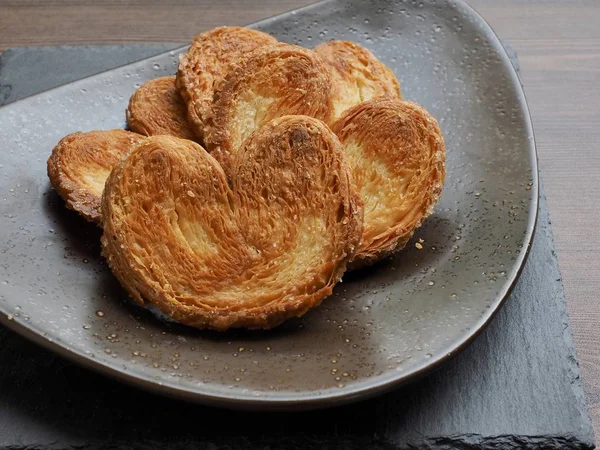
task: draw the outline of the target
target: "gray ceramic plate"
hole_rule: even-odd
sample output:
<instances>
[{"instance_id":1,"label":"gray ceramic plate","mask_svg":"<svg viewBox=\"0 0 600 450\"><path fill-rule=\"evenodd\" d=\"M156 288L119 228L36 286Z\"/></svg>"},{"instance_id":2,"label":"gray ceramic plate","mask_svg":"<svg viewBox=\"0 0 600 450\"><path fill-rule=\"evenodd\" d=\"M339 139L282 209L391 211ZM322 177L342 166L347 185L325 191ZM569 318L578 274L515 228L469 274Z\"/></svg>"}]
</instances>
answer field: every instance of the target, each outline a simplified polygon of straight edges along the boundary
<instances>
[{"instance_id":1,"label":"gray ceramic plate","mask_svg":"<svg viewBox=\"0 0 600 450\"><path fill-rule=\"evenodd\" d=\"M53 146L64 135L75 131L124 127L124 109L131 93L144 81L176 71L177 52L168 53L51 90L0 109L0 215L0 319L4 325L77 362L143 388L188 399L227 407L304 408L331 405L366 397L408 381L437 366L467 345L482 329L502 303L521 269L533 231L537 207L537 169L533 134L524 95L513 67L495 34L473 10L461 2L401 2L385 1L329 1L254 24L285 41L311 46L328 39L351 39L367 46L397 73L406 98L422 103L439 120L447 142L447 183L439 206L404 252L369 269L349 274L321 307L272 331L219 334L199 331L163 322L131 304L99 254L100 231L67 210L48 184L45 162ZM423 239L421 251L415 247L416 239Z\"/></svg>"}]
</instances>

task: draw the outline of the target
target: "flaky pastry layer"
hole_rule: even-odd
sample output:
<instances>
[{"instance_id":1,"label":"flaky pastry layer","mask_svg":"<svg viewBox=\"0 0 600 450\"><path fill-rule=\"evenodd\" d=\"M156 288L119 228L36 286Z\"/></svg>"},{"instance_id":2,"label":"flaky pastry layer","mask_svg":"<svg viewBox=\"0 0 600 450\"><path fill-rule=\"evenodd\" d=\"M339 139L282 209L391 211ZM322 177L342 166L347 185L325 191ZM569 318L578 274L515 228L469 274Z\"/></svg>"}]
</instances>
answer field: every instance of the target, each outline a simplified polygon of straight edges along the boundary
<instances>
[{"instance_id":1,"label":"flaky pastry layer","mask_svg":"<svg viewBox=\"0 0 600 450\"><path fill-rule=\"evenodd\" d=\"M445 143L437 122L423 107L414 103L390 98L379 98L362 103L347 111L333 124L332 129L342 142L357 190L364 206L364 227L360 246L353 263L353 268L370 264L405 246L414 232L431 213L441 194L445 178Z\"/></svg>"},{"instance_id":2,"label":"flaky pastry layer","mask_svg":"<svg viewBox=\"0 0 600 450\"><path fill-rule=\"evenodd\" d=\"M261 46L274 44L278 41L269 35L258 31L240 27L218 27L202 33L195 38L187 52L181 56L176 77L176 86L187 105L187 119L200 141L204 138L205 117L213 99L213 86L223 78L229 66L240 57Z\"/></svg>"},{"instance_id":3,"label":"flaky pastry layer","mask_svg":"<svg viewBox=\"0 0 600 450\"><path fill-rule=\"evenodd\" d=\"M278 44L259 48L230 66L225 78L216 85L212 105L205 129L205 143L209 151L223 166L229 174L231 161L246 138L253 132L269 121L285 115L305 115L329 122L332 111L331 86L330 77L321 58L312 51L298 46L287 44Z\"/></svg>"},{"instance_id":4,"label":"flaky pastry layer","mask_svg":"<svg viewBox=\"0 0 600 450\"><path fill-rule=\"evenodd\" d=\"M217 161L200 146L192 142L167 136L153 136L142 141L113 170L107 182L102 205L104 234L102 238L103 252L112 270L134 299L141 304L152 303L173 319L190 326L220 330L231 328L270 328L291 317L299 316L320 303L341 277L360 240L362 225L360 202L352 188L350 175L339 140L323 123L310 117L286 116L270 122L251 135L231 162L231 185Z\"/></svg>"},{"instance_id":5,"label":"flaky pastry layer","mask_svg":"<svg viewBox=\"0 0 600 450\"><path fill-rule=\"evenodd\" d=\"M400 84L393 72L378 59L369 50L354 42L337 40L332 40L317 46L314 51L324 60L331 73L333 93L333 119L339 118L344 111L363 102L379 96L388 96L396 98L401 98Z\"/></svg>"},{"instance_id":6,"label":"flaky pastry layer","mask_svg":"<svg viewBox=\"0 0 600 450\"><path fill-rule=\"evenodd\" d=\"M131 131L147 136L154 135L170 135L186 139L195 140L196 136L187 121L187 107L175 85L175 76L168 76L151 80L141 85L131 97L126 112L127 123Z\"/></svg>"},{"instance_id":7,"label":"flaky pastry layer","mask_svg":"<svg viewBox=\"0 0 600 450\"><path fill-rule=\"evenodd\" d=\"M47 162L47 172L52 185L65 202L68 208L76 211L89 221L99 224L101 217L100 207L102 194L105 182L114 164L137 143L144 137L138 134L118 129L107 131L94 131L85 133L77 132L64 137L54 148Z\"/></svg>"}]
</instances>

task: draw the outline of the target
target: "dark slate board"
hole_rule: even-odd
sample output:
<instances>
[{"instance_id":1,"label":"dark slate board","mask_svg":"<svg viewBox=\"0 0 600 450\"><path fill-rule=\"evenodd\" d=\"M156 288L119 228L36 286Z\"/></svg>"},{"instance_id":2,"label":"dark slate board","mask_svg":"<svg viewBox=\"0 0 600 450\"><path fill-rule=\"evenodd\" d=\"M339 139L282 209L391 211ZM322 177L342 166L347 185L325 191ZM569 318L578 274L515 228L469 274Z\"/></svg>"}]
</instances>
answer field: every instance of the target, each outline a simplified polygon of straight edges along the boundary
<instances>
[{"instance_id":1,"label":"dark slate board","mask_svg":"<svg viewBox=\"0 0 600 450\"><path fill-rule=\"evenodd\" d=\"M6 50L0 57L0 106L22 98L98 73L118 67L140 59L144 59L174 48L181 47L181 44L141 44L139 45L114 45L92 46L88 45L74 46L34 47L11 49Z\"/></svg>"},{"instance_id":2,"label":"dark slate board","mask_svg":"<svg viewBox=\"0 0 600 450\"><path fill-rule=\"evenodd\" d=\"M529 258L509 299L487 330L465 351L435 373L409 386L373 400L331 410L302 413L249 413L224 411L155 396L126 386L76 366L30 343L19 336L0 327L0 449L113 449L120 448L280 449L594 449L592 428L588 415L566 309L564 296L545 198L542 194L537 230ZM9 50L0 57L0 105L51 87L172 48L173 45L35 48Z\"/></svg>"}]
</instances>

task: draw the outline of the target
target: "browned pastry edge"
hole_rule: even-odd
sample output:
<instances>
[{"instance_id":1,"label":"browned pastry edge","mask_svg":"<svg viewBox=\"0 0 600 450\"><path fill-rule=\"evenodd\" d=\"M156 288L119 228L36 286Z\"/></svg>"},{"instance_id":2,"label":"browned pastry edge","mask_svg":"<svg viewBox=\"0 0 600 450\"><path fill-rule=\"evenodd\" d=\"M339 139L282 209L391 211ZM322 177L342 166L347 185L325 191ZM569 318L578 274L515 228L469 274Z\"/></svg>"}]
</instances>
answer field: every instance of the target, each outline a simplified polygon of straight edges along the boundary
<instances>
[{"instance_id":1,"label":"browned pastry edge","mask_svg":"<svg viewBox=\"0 0 600 450\"><path fill-rule=\"evenodd\" d=\"M127 123L131 131L147 136L165 134L195 141L196 136L187 121L187 107L174 84L176 76L168 76L151 80L142 84L130 98L126 112Z\"/></svg>"},{"instance_id":2,"label":"browned pastry edge","mask_svg":"<svg viewBox=\"0 0 600 450\"><path fill-rule=\"evenodd\" d=\"M314 51L290 44L279 43L274 45L260 47L231 65L225 77L215 87L212 107L206 121L204 140L207 148L223 167L228 175L230 170L230 161L241 146L246 136L270 120L286 115L306 115L329 123L332 112L331 82L329 73L320 57Z\"/></svg>"},{"instance_id":3,"label":"browned pastry edge","mask_svg":"<svg viewBox=\"0 0 600 450\"><path fill-rule=\"evenodd\" d=\"M187 52L181 56L176 77L175 84L187 106L187 118L190 125L201 142L204 136L205 116L212 102L213 94L213 86L224 76L229 65L241 56L261 46L273 44L278 40L267 34L259 31L241 27L229 27L225 26L211 29L196 36Z\"/></svg>"},{"instance_id":4,"label":"browned pastry edge","mask_svg":"<svg viewBox=\"0 0 600 450\"><path fill-rule=\"evenodd\" d=\"M441 194L445 178L445 143L437 122L423 107L415 103L385 97L381 97L361 104L347 111L333 124L332 129L339 137L346 150L348 162L365 208L363 236L360 247L350 267L354 269L371 264L403 248L426 217L430 215ZM385 203L385 209L379 209L376 216L371 211L372 199L382 192L387 197L376 201ZM378 219L392 218L394 213L403 217L396 217L392 226L382 228L381 224L373 224ZM406 191L399 195L398 190ZM393 182L394 191L390 187Z\"/></svg>"},{"instance_id":5,"label":"browned pastry edge","mask_svg":"<svg viewBox=\"0 0 600 450\"><path fill-rule=\"evenodd\" d=\"M331 72L333 89L334 113L334 121L347 109L375 97L386 96L401 98L400 85L392 70L384 64L368 49L356 43L349 41L333 40L318 45L314 50L325 62Z\"/></svg>"},{"instance_id":6,"label":"browned pastry edge","mask_svg":"<svg viewBox=\"0 0 600 450\"><path fill-rule=\"evenodd\" d=\"M102 238L103 253L116 276L135 301L142 305L150 301L164 313L183 324L222 331L231 328L272 328L290 317L301 316L331 294L334 285L340 279L360 240L362 225L360 202L352 189L351 178L339 141L329 129L319 121L308 117L288 116L273 121L255 132L246 142L237 157L232 187L229 187L225 174L215 159L195 143L168 136L152 136L139 143L128 156L115 166L107 182L102 205L104 234ZM330 260L309 259L310 263L293 264L307 249L296 241L302 237L325 242L324 246L317 246L314 255L332 255ZM309 228L307 234L299 235L304 218L310 222L311 213L324 220L325 233ZM296 211L297 217L281 216L282 211ZM185 240L175 239L176 234L178 229L186 236ZM239 286L243 287L241 297L231 294ZM176 214L163 206L170 203L176 208ZM217 250L203 244L207 242L220 246ZM287 256L291 256L294 260L285 266ZM188 229L194 229L195 235L185 234ZM194 227L186 228L190 219ZM213 241L202 236L213 236Z\"/></svg>"},{"instance_id":7,"label":"browned pastry edge","mask_svg":"<svg viewBox=\"0 0 600 450\"><path fill-rule=\"evenodd\" d=\"M66 136L54 147L50 156L47 161L47 173L52 185L63 199L68 208L77 212L90 222L100 223L101 217L100 209L101 199L101 193L95 192L85 183L85 176L94 176L93 172L98 170L109 172L113 165L117 162L121 155L127 152L133 144L144 137L124 130L116 129L108 131L77 132Z\"/></svg>"}]
</instances>

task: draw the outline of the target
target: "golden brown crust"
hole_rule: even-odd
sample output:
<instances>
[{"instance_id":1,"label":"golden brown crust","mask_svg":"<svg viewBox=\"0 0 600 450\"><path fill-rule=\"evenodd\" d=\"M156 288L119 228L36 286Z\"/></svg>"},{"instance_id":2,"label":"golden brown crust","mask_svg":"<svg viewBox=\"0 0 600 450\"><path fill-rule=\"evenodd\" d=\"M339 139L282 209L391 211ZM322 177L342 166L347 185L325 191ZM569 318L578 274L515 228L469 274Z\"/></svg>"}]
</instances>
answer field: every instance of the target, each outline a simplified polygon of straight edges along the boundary
<instances>
[{"instance_id":1,"label":"golden brown crust","mask_svg":"<svg viewBox=\"0 0 600 450\"><path fill-rule=\"evenodd\" d=\"M364 228L360 247L352 264L353 268L372 263L404 246L425 218L430 215L441 194L445 177L445 144L437 122L424 108L414 103L388 98L379 98L361 104L345 112L332 127L344 146L348 163L351 168L355 184L364 205Z\"/></svg>"},{"instance_id":2,"label":"golden brown crust","mask_svg":"<svg viewBox=\"0 0 600 450\"><path fill-rule=\"evenodd\" d=\"M108 180L103 198L103 252L114 273L136 301L142 304L148 301L179 322L192 326L220 330L231 328L270 328L291 317L302 315L331 293L333 286L340 278L360 239L362 219L357 197L351 187L350 174L344 162L341 145L333 133L319 121L308 117L288 116L270 122L250 136L235 158L231 188L218 162L195 143L167 136L152 136L138 144L130 154L115 167Z\"/></svg>"},{"instance_id":3,"label":"golden brown crust","mask_svg":"<svg viewBox=\"0 0 600 450\"><path fill-rule=\"evenodd\" d=\"M240 57L261 46L274 44L278 41L269 35L258 31L240 27L218 27L198 35L192 43L188 51L181 57L176 78L176 86L187 105L187 119L198 138L202 141L204 134L204 118L212 102L213 94L213 85L224 77L229 65Z\"/></svg>"},{"instance_id":4,"label":"golden brown crust","mask_svg":"<svg viewBox=\"0 0 600 450\"><path fill-rule=\"evenodd\" d=\"M143 136L123 130L115 130L106 131L95 131L84 133L78 132L64 137L54 148L47 162L47 172L53 186L66 203L68 208L76 211L89 221L99 223L101 218L100 210L101 198L105 181L114 165L133 145L141 140Z\"/></svg>"},{"instance_id":5,"label":"golden brown crust","mask_svg":"<svg viewBox=\"0 0 600 450\"><path fill-rule=\"evenodd\" d=\"M186 118L187 112L186 105L175 86L175 76L168 76L155 79L142 84L131 97L126 112L127 122L131 131L147 136L164 134L192 140L197 139Z\"/></svg>"},{"instance_id":6,"label":"golden brown crust","mask_svg":"<svg viewBox=\"0 0 600 450\"><path fill-rule=\"evenodd\" d=\"M380 61L367 49L355 43L349 41L333 40L316 46L315 51L325 61L331 72L333 87L334 111L334 120L341 116L344 111L363 102L379 96L389 96L401 99L400 85L394 73Z\"/></svg>"},{"instance_id":7,"label":"golden brown crust","mask_svg":"<svg viewBox=\"0 0 600 450\"><path fill-rule=\"evenodd\" d=\"M230 66L229 71L225 77L215 88L212 107L206 122L205 135L205 143L213 156L221 163L228 174L230 170L230 162L246 138L255 130L272 119L286 115L304 115L320 119L326 122L330 120L332 111L331 80L323 62L314 52L295 45L277 44L259 48Z\"/></svg>"}]
</instances>

